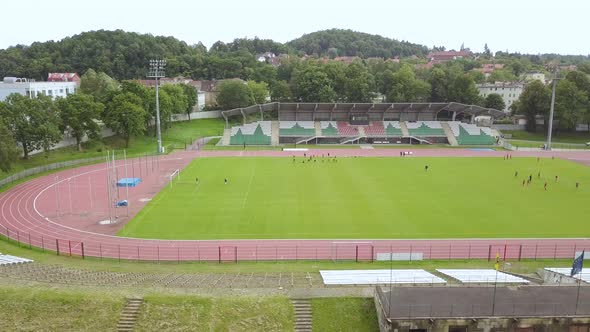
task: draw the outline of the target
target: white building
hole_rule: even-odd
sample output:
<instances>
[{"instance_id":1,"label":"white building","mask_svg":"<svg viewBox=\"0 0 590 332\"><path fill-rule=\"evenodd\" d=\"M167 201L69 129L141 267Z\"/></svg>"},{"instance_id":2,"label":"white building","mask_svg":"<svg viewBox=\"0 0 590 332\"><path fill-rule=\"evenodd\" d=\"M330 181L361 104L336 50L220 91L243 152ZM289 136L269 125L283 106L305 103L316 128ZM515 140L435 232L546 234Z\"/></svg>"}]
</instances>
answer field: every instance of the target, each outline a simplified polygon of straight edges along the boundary
<instances>
[{"instance_id":1,"label":"white building","mask_svg":"<svg viewBox=\"0 0 590 332\"><path fill-rule=\"evenodd\" d=\"M542 72L529 72L525 74L524 75L524 79L528 81L534 80L538 80L545 84L546 80L545 74Z\"/></svg>"},{"instance_id":2,"label":"white building","mask_svg":"<svg viewBox=\"0 0 590 332\"><path fill-rule=\"evenodd\" d=\"M524 84L519 82L514 83L512 82L496 82L492 84L492 83L477 84L477 87L481 96L485 99L490 93L495 93L501 96L505 104L504 112L510 112L510 106L517 100L524 89Z\"/></svg>"},{"instance_id":3,"label":"white building","mask_svg":"<svg viewBox=\"0 0 590 332\"><path fill-rule=\"evenodd\" d=\"M205 97L205 92L201 91L197 91L197 102L196 106L198 109L198 111L203 111L206 105L205 102L206 98Z\"/></svg>"},{"instance_id":4,"label":"white building","mask_svg":"<svg viewBox=\"0 0 590 332\"><path fill-rule=\"evenodd\" d=\"M75 93L77 86L77 82L37 82L28 79L11 77L5 77L1 83L0 81L0 101L4 101L11 94L15 93L32 98L41 95L51 96L54 100L58 97L65 97L70 94Z\"/></svg>"}]
</instances>

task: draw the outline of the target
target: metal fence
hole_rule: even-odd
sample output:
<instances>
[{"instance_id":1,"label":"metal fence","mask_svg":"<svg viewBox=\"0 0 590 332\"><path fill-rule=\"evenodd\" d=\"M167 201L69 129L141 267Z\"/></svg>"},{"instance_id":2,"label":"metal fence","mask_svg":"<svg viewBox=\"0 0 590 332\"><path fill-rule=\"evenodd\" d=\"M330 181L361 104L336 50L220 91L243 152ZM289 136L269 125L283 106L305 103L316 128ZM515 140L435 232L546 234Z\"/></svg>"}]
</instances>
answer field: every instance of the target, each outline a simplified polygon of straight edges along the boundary
<instances>
[{"instance_id":1,"label":"metal fence","mask_svg":"<svg viewBox=\"0 0 590 332\"><path fill-rule=\"evenodd\" d=\"M490 303L466 304L451 304L437 305L433 304L415 305L401 305L392 307L391 317L399 319L419 319L440 318L444 319L453 318L478 317L492 317L496 316L503 317L542 317L583 316L590 314L590 302L580 302L577 307L571 303L504 303L500 301L493 305Z\"/></svg>"},{"instance_id":2,"label":"metal fence","mask_svg":"<svg viewBox=\"0 0 590 332\"><path fill-rule=\"evenodd\" d=\"M390 254L394 257L408 257L403 260L412 260L418 252L423 260L479 259L495 260L497 254L502 261L529 259L556 259L573 258L577 252L584 250L590 251L590 242L584 241L551 242L549 239L539 244L519 244L512 240L511 244L499 244L485 240L479 240L475 243L459 243L455 241L438 242L434 240L430 241L414 241L418 244L409 244L403 240L378 240L373 244L341 243L322 240L261 240L253 241L243 240L233 241L229 240L209 241L155 241L121 238L105 239L103 243L94 240L83 241L79 238L71 239L54 237L38 233L34 231L29 232L0 226L0 235L21 246L34 247L60 255L103 258L134 261L202 261L217 262L309 260L356 261L372 262L378 257Z\"/></svg>"},{"instance_id":3,"label":"metal fence","mask_svg":"<svg viewBox=\"0 0 590 332\"><path fill-rule=\"evenodd\" d=\"M24 178L41 173L53 170L74 166L82 164L91 163L100 161L104 161L105 157L93 157L95 158L90 158L75 160L61 162L44 165L28 169L12 175L0 180L0 187L10 184Z\"/></svg>"}]
</instances>

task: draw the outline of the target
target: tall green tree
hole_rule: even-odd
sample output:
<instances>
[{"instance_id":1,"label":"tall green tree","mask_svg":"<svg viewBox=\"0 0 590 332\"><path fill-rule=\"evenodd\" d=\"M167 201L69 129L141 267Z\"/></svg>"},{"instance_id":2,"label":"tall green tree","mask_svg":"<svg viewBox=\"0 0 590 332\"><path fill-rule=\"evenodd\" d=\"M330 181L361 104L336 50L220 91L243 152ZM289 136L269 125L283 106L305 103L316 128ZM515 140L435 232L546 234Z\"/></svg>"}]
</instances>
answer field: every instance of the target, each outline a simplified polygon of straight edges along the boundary
<instances>
[{"instance_id":1,"label":"tall green tree","mask_svg":"<svg viewBox=\"0 0 590 332\"><path fill-rule=\"evenodd\" d=\"M488 108L492 108L497 110L504 111L505 107L506 107L505 103L503 99L500 95L495 93L491 93L485 98L485 102L484 106Z\"/></svg>"},{"instance_id":2,"label":"tall green tree","mask_svg":"<svg viewBox=\"0 0 590 332\"><path fill-rule=\"evenodd\" d=\"M580 121L588 125L588 129L590 132L590 78L584 72L578 71L571 71L566 75L566 79L574 84L577 88L579 90L585 94L588 101L583 112L581 112L581 117Z\"/></svg>"},{"instance_id":3,"label":"tall green tree","mask_svg":"<svg viewBox=\"0 0 590 332\"><path fill-rule=\"evenodd\" d=\"M30 152L38 149L42 149L47 152L63 137L62 133L58 130L58 119L50 97L42 96L31 98L17 94L10 94L5 102L6 108L4 120L5 124L13 134L15 139L21 146L23 150L24 158L28 159Z\"/></svg>"},{"instance_id":4,"label":"tall green tree","mask_svg":"<svg viewBox=\"0 0 590 332\"><path fill-rule=\"evenodd\" d=\"M230 80L222 83L219 88L219 93L217 97L217 102L220 107L225 110L250 106L254 104L254 98L250 89L247 85L240 81L236 80Z\"/></svg>"},{"instance_id":5,"label":"tall green tree","mask_svg":"<svg viewBox=\"0 0 590 332\"><path fill-rule=\"evenodd\" d=\"M588 97L586 93L577 88L577 86L572 82L566 79L559 82L556 88L555 113L555 117L561 130L570 131L575 130L577 124L585 120L585 113L587 112L588 102Z\"/></svg>"},{"instance_id":6,"label":"tall green tree","mask_svg":"<svg viewBox=\"0 0 590 332\"><path fill-rule=\"evenodd\" d=\"M462 103L466 104L483 105L483 98L479 96L479 92L472 78L467 74L463 74L454 78L454 79L450 84L448 90L448 101Z\"/></svg>"},{"instance_id":7,"label":"tall green tree","mask_svg":"<svg viewBox=\"0 0 590 332\"><path fill-rule=\"evenodd\" d=\"M136 80L127 80L121 82L120 89L120 93L130 93L134 94L139 97L142 101L144 110L149 111L152 104L155 104L155 98L152 94L150 90L154 90L153 88L147 87Z\"/></svg>"},{"instance_id":8,"label":"tall green tree","mask_svg":"<svg viewBox=\"0 0 590 332\"><path fill-rule=\"evenodd\" d=\"M517 113L525 115L527 121L526 126L526 130L530 132L536 132L536 115L542 115L546 117L550 107L551 93L549 89L542 82L535 80L528 84L520 95L518 101L514 105Z\"/></svg>"},{"instance_id":9,"label":"tall green tree","mask_svg":"<svg viewBox=\"0 0 590 332\"><path fill-rule=\"evenodd\" d=\"M186 95L187 101L187 105L186 112L188 120L188 121L192 120L190 119L190 115L192 112L194 107L197 105L198 97L196 88L188 84L180 84L179 85L183 90L185 97Z\"/></svg>"},{"instance_id":10,"label":"tall green tree","mask_svg":"<svg viewBox=\"0 0 590 332\"><path fill-rule=\"evenodd\" d=\"M104 104L109 101L109 97L113 95L118 89L118 82L103 72L98 73L92 69L88 69L88 71L82 75L80 85L80 92L93 96L95 100Z\"/></svg>"},{"instance_id":11,"label":"tall green tree","mask_svg":"<svg viewBox=\"0 0 590 332\"><path fill-rule=\"evenodd\" d=\"M104 109L104 105L94 101L93 96L82 94L71 94L66 98L61 98L56 101L56 106L59 112L59 116L61 120L61 126L62 130L66 130L75 138L78 151L82 151L82 139L86 136L91 139L95 139L100 138L100 127L98 122Z\"/></svg>"},{"instance_id":12,"label":"tall green tree","mask_svg":"<svg viewBox=\"0 0 590 332\"><path fill-rule=\"evenodd\" d=\"M18 158L19 152L16 142L12 133L9 129L4 123L2 119L6 116L5 112L7 111L5 103L0 102L0 170L7 172L11 169L12 165L16 160Z\"/></svg>"},{"instance_id":13,"label":"tall green tree","mask_svg":"<svg viewBox=\"0 0 590 332\"><path fill-rule=\"evenodd\" d=\"M345 68L345 80L343 86L343 98L346 102L353 103L357 102L362 103L371 102L374 97L374 86L375 86L373 78L366 67L358 63L354 63Z\"/></svg>"},{"instance_id":14,"label":"tall green tree","mask_svg":"<svg viewBox=\"0 0 590 332\"><path fill-rule=\"evenodd\" d=\"M146 112L143 108L143 103L141 99L134 94L128 92L116 95L110 103L109 103L103 119L106 125L115 132L123 137L125 141L125 146L129 148L129 143L131 135L142 135L145 131L145 120Z\"/></svg>"},{"instance_id":15,"label":"tall green tree","mask_svg":"<svg viewBox=\"0 0 590 332\"><path fill-rule=\"evenodd\" d=\"M389 87L387 94L387 100L390 102L415 102L426 101L430 95L431 91L431 86L426 82L416 78L415 74L411 66L405 64L399 71L393 74L390 79L391 84Z\"/></svg>"},{"instance_id":16,"label":"tall green tree","mask_svg":"<svg viewBox=\"0 0 590 332\"><path fill-rule=\"evenodd\" d=\"M275 81L271 86L271 101L276 102L287 102L292 100L292 95L291 90L289 85L286 81L278 80L280 81Z\"/></svg>"},{"instance_id":17,"label":"tall green tree","mask_svg":"<svg viewBox=\"0 0 590 332\"><path fill-rule=\"evenodd\" d=\"M171 99L172 103L172 114L185 114L188 107L188 100L184 92L183 88L178 85L172 84L166 84L161 87L161 91L165 91Z\"/></svg>"},{"instance_id":18,"label":"tall green tree","mask_svg":"<svg viewBox=\"0 0 590 332\"><path fill-rule=\"evenodd\" d=\"M501 69L497 69L492 72L488 78L488 82L507 82L516 81L517 77L514 75L512 71Z\"/></svg>"},{"instance_id":19,"label":"tall green tree","mask_svg":"<svg viewBox=\"0 0 590 332\"><path fill-rule=\"evenodd\" d=\"M310 66L301 72L297 73L296 77L294 77L294 89L295 91L294 96L296 101L305 102L335 102L337 97L336 93L332 87L333 82L329 79L327 74L315 67Z\"/></svg>"},{"instance_id":20,"label":"tall green tree","mask_svg":"<svg viewBox=\"0 0 590 332\"><path fill-rule=\"evenodd\" d=\"M486 42L484 46L484 51L483 55L488 59L490 59L492 55L492 53L487 44Z\"/></svg>"},{"instance_id":21,"label":"tall green tree","mask_svg":"<svg viewBox=\"0 0 590 332\"><path fill-rule=\"evenodd\" d=\"M251 90L253 99L255 104L263 104L267 102L267 99L269 95L269 91L268 85L266 82L262 82L248 81L247 84L248 88Z\"/></svg>"},{"instance_id":22,"label":"tall green tree","mask_svg":"<svg viewBox=\"0 0 590 332\"><path fill-rule=\"evenodd\" d=\"M446 102L448 98L448 81L446 72L442 68L436 67L432 69L430 74L429 81L431 88L430 101L435 102Z\"/></svg>"}]
</instances>

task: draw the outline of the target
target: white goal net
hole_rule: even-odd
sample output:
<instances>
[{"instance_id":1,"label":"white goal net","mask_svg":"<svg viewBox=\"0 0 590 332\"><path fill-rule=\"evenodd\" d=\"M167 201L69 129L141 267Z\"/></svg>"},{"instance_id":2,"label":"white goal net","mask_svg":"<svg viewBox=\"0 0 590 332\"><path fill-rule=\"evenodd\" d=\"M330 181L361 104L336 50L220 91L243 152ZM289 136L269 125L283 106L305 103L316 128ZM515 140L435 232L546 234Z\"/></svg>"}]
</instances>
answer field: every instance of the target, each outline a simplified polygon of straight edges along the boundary
<instances>
[{"instance_id":1,"label":"white goal net","mask_svg":"<svg viewBox=\"0 0 590 332\"><path fill-rule=\"evenodd\" d=\"M170 177L169 183L170 185L170 187L172 187L174 182L176 181L176 182L180 181L180 170L178 169L168 176Z\"/></svg>"}]
</instances>

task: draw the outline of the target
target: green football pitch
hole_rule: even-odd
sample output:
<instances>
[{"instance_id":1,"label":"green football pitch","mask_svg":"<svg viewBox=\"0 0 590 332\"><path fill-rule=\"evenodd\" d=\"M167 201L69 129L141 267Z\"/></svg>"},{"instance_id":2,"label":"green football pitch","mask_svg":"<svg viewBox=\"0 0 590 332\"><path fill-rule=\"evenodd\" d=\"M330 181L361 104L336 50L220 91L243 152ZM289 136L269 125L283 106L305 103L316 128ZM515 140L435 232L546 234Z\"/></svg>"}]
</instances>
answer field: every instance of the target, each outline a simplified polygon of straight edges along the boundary
<instances>
[{"instance_id":1,"label":"green football pitch","mask_svg":"<svg viewBox=\"0 0 590 332\"><path fill-rule=\"evenodd\" d=\"M517 158L510 160L497 158L340 158L335 162L320 158L312 162L289 158L199 158L181 172L180 178L164 189L118 233L123 236L168 239L313 239L443 238L590 237L588 222L590 214L590 168L569 161L554 159ZM523 186L523 179L533 176L531 184Z\"/></svg>"}]
</instances>

